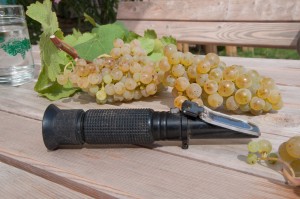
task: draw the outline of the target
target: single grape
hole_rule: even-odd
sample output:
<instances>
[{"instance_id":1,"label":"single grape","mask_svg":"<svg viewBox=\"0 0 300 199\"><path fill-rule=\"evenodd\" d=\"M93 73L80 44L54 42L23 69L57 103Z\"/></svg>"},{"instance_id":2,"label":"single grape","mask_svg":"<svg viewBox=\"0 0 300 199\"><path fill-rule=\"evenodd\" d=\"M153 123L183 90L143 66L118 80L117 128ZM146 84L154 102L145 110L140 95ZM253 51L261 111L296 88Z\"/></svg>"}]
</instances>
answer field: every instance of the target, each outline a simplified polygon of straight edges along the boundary
<instances>
[{"instance_id":1,"label":"single grape","mask_svg":"<svg viewBox=\"0 0 300 199\"><path fill-rule=\"evenodd\" d=\"M147 85L146 88L146 92L150 95L154 95L157 91L157 86L153 83L151 83Z\"/></svg>"},{"instance_id":2,"label":"single grape","mask_svg":"<svg viewBox=\"0 0 300 199\"><path fill-rule=\"evenodd\" d=\"M134 90L134 94L133 98L136 100L138 100L142 98L143 96L140 90Z\"/></svg>"},{"instance_id":3,"label":"single grape","mask_svg":"<svg viewBox=\"0 0 300 199\"><path fill-rule=\"evenodd\" d=\"M251 109L249 104L245 104L243 105L239 105L239 109L243 112L249 112L250 110Z\"/></svg>"},{"instance_id":4,"label":"single grape","mask_svg":"<svg viewBox=\"0 0 300 199\"><path fill-rule=\"evenodd\" d=\"M102 81L102 76L97 73L90 73L88 76L88 80L90 84L100 84Z\"/></svg>"},{"instance_id":5,"label":"single grape","mask_svg":"<svg viewBox=\"0 0 300 199\"><path fill-rule=\"evenodd\" d=\"M114 86L114 88L115 94L120 95L122 95L125 91L125 86L123 82L117 82ZM120 101L122 101L121 99Z\"/></svg>"},{"instance_id":6,"label":"single grape","mask_svg":"<svg viewBox=\"0 0 300 199\"><path fill-rule=\"evenodd\" d=\"M112 81L112 76L109 74L105 74L103 77L103 82L106 84L110 84Z\"/></svg>"},{"instance_id":7,"label":"single grape","mask_svg":"<svg viewBox=\"0 0 300 199\"><path fill-rule=\"evenodd\" d=\"M107 95L103 87L102 89L97 92L96 95L97 100L102 101L106 99L107 97Z\"/></svg>"},{"instance_id":8,"label":"single grape","mask_svg":"<svg viewBox=\"0 0 300 199\"><path fill-rule=\"evenodd\" d=\"M289 152L288 154L286 146L287 142L283 142L279 147L278 152L281 159L287 162L290 162L296 159L296 158L293 157L289 155Z\"/></svg>"},{"instance_id":9,"label":"single grape","mask_svg":"<svg viewBox=\"0 0 300 199\"><path fill-rule=\"evenodd\" d=\"M141 73L140 81L144 84L149 84L153 79L152 75L148 73Z\"/></svg>"},{"instance_id":10,"label":"single grape","mask_svg":"<svg viewBox=\"0 0 300 199\"><path fill-rule=\"evenodd\" d=\"M273 89L275 87L275 83L273 79L271 78L266 77L262 78L260 82L261 86L269 89Z\"/></svg>"},{"instance_id":11,"label":"single grape","mask_svg":"<svg viewBox=\"0 0 300 199\"><path fill-rule=\"evenodd\" d=\"M220 81L223 77L223 73L221 69L217 68L212 69L209 73L208 78L211 80L215 80L216 82L220 82Z\"/></svg>"},{"instance_id":12,"label":"single grape","mask_svg":"<svg viewBox=\"0 0 300 199\"><path fill-rule=\"evenodd\" d=\"M221 96L225 97L229 97L230 96L234 93L235 89L235 86L233 82L229 80L222 80L219 84L218 88L218 92Z\"/></svg>"},{"instance_id":13,"label":"single grape","mask_svg":"<svg viewBox=\"0 0 300 199\"><path fill-rule=\"evenodd\" d=\"M165 46L164 49L164 55L168 57L170 57L173 53L177 52L177 46L173 44L169 44Z\"/></svg>"},{"instance_id":14,"label":"single grape","mask_svg":"<svg viewBox=\"0 0 300 199\"><path fill-rule=\"evenodd\" d=\"M247 163L252 165L257 163L258 159L257 155L253 153L249 153L246 160L247 162Z\"/></svg>"},{"instance_id":15,"label":"single grape","mask_svg":"<svg viewBox=\"0 0 300 199\"><path fill-rule=\"evenodd\" d=\"M255 97L252 98L250 102L250 105L251 109L258 111L263 110L263 109L265 106L265 102L264 100L260 98L255 96Z\"/></svg>"},{"instance_id":16,"label":"single grape","mask_svg":"<svg viewBox=\"0 0 300 199\"><path fill-rule=\"evenodd\" d=\"M205 59L201 60L198 64L197 63L196 70L198 74L203 74L208 73L208 72L211 68L211 64L209 60Z\"/></svg>"},{"instance_id":17,"label":"single grape","mask_svg":"<svg viewBox=\"0 0 300 199\"><path fill-rule=\"evenodd\" d=\"M233 81L238 77L239 73L239 71L237 67L235 66L228 66L230 67L226 67L223 71L223 76L224 80L228 80Z\"/></svg>"},{"instance_id":18,"label":"single grape","mask_svg":"<svg viewBox=\"0 0 300 199\"><path fill-rule=\"evenodd\" d=\"M61 74L59 76L58 74L56 78L58 83L58 84L63 85L67 84L68 80L68 79L65 75Z\"/></svg>"},{"instance_id":19,"label":"single grape","mask_svg":"<svg viewBox=\"0 0 300 199\"><path fill-rule=\"evenodd\" d=\"M186 94L188 98L189 97L191 99L199 98L201 96L202 92L202 88L197 83L194 83L190 84L186 90Z\"/></svg>"},{"instance_id":20,"label":"single grape","mask_svg":"<svg viewBox=\"0 0 300 199\"><path fill-rule=\"evenodd\" d=\"M180 52L176 52L172 53L172 54L168 56L168 60L170 64L175 65L180 64L181 56L182 58L182 53Z\"/></svg>"},{"instance_id":21,"label":"single grape","mask_svg":"<svg viewBox=\"0 0 300 199\"><path fill-rule=\"evenodd\" d=\"M262 114L263 112L263 110L255 110L250 108L250 113L253 115L257 116Z\"/></svg>"},{"instance_id":22,"label":"single grape","mask_svg":"<svg viewBox=\"0 0 300 199\"><path fill-rule=\"evenodd\" d=\"M252 80L252 82L258 82L260 78L260 77L259 73L255 70L250 70L246 73Z\"/></svg>"},{"instance_id":23,"label":"single grape","mask_svg":"<svg viewBox=\"0 0 300 199\"><path fill-rule=\"evenodd\" d=\"M183 65L179 64L175 65L172 67L172 75L175 77L180 77L184 75L185 71L185 67Z\"/></svg>"},{"instance_id":24,"label":"single grape","mask_svg":"<svg viewBox=\"0 0 300 199\"><path fill-rule=\"evenodd\" d=\"M124 85L125 83L125 88L128 90L134 90L137 86L137 85L136 81L132 78L126 78L125 82Z\"/></svg>"},{"instance_id":25,"label":"single grape","mask_svg":"<svg viewBox=\"0 0 300 199\"><path fill-rule=\"evenodd\" d=\"M263 99L269 98L268 97L270 93L270 90L269 89L264 87L260 87L257 91L257 93L256 93L258 97L262 98Z\"/></svg>"},{"instance_id":26,"label":"single grape","mask_svg":"<svg viewBox=\"0 0 300 199\"><path fill-rule=\"evenodd\" d=\"M104 90L105 88L105 92L108 94L106 95L114 95L115 93L114 89L114 85L112 84L107 84L106 86L105 84Z\"/></svg>"},{"instance_id":27,"label":"single grape","mask_svg":"<svg viewBox=\"0 0 300 199\"><path fill-rule=\"evenodd\" d=\"M98 91L99 91L99 87L97 85L93 85L89 87L88 91L91 96L95 96Z\"/></svg>"},{"instance_id":28,"label":"single grape","mask_svg":"<svg viewBox=\"0 0 300 199\"><path fill-rule=\"evenodd\" d=\"M289 155L295 158L300 158L300 136L295 136L291 138L287 141L286 145L286 149Z\"/></svg>"},{"instance_id":29,"label":"single grape","mask_svg":"<svg viewBox=\"0 0 300 199\"><path fill-rule=\"evenodd\" d=\"M171 66L168 61L167 57L164 57L160 60L159 65L160 69L165 72L169 71L171 68Z\"/></svg>"},{"instance_id":30,"label":"single grape","mask_svg":"<svg viewBox=\"0 0 300 199\"><path fill-rule=\"evenodd\" d=\"M165 83L167 86L174 87L175 85L175 83L176 79L171 75L167 75L167 77L165 79Z\"/></svg>"},{"instance_id":31,"label":"single grape","mask_svg":"<svg viewBox=\"0 0 300 199\"><path fill-rule=\"evenodd\" d=\"M235 100L233 96L231 96L228 98L227 99L225 103L227 109L233 111L237 110L239 107L239 106Z\"/></svg>"},{"instance_id":32,"label":"single grape","mask_svg":"<svg viewBox=\"0 0 300 199\"><path fill-rule=\"evenodd\" d=\"M196 81L199 85L203 87L206 81L208 81L208 74L197 74L196 77Z\"/></svg>"},{"instance_id":33,"label":"single grape","mask_svg":"<svg viewBox=\"0 0 300 199\"><path fill-rule=\"evenodd\" d=\"M223 97L218 94L219 93L215 93L213 94L212 94L208 96L208 100L207 100L209 105L211 106L209 107L215 108L213 109L220 107L223 103Z\"/></svg>"},{"instance_id":34,"label":"single grape","mask_svg":"<svg viewBox=\"0 0 300 199\"><path fill-rule=\"evenodd\" d=\"M134 97L134 92L133 91L125 90L123 94L124 99L128 101L132 100Z\"/></svg>"},{"instance_id":35,"label":"single grape","mask_svg":"<svg viewBox=\"0 0 300 199\"><path fill-rule=\"evenodd\" d=\"M189 86L190 85L189 80L185 77L179 77L179 78L175 80L175 84L174 86L177 90L182 92L186 90Z\"/></svg>"},{"instance_id":36,"label":"single grape","mask_svg":"<svg viewBox=\"0 0 300 199\"><path fill-rule=\"evenodd\" d=\"M267 100L272 104L276 104L281 101L281 95L279 91L277 90L271 90L269 96L268 94Z\"/></svg>"},{"instance_id":37,"label":"single grape","mask_svg":"<svg viewBox=\"0 0 300 199\"><path fill-rule=\"evenodd\" d=\"M251 87L252 83L252 81L251 77L246 74L242 74L240 75L236 78L235 83L238 88L247 88Z\"/></svg>"},{"instance_id":38,"label":"single grape","mask_svg":"<svg viewBox=\"0 0 300 199\"><path fill-rule=\"evenodd\" d=\"M212 69L218 67L219 63L220 63L220 59L219 56L213 53L210 53L206 54L206 55L204 59L208 60L210 62L210 66Z\"/></svg>"},{"instance_id":39,"label":"single grape","mask_svg":"<svg viewBox=\"0 0 300 199\"><path fill-rule=\"evenodd\" d=\"M175 98L174 102L174 106L180 109L181 109L182 103L187 100L188 100L188 98L184 96L179 96Z\"/></svg>"},{"instance_id":40,"label":"single grape","mask_svg":"<svg viewBox=\"0 0 300 199\"><path fill-rule=\"evenodd\" d=\"M132 63L133 64L129 67L131 68L129 69L132 74L139 73L142 71L142 66L137 62L136 62Z\"/></svg>"},{"instance_id":41,"label":"single grape","mask_svg":"<svg viewBox=\"0 0 300 199\"><path fill-rule=\"evenodd\" d=\"M216 81L212 80L209 80L205 82L204 87L204 91L208 94L213 94L217 92L218 90L218 83Z\"/></svg>"},{"instance_id":42,"label":"single grape","mask_svg":"<svg viewBox=\"0 0 300 199\"><path fill-rule=\"evenodd\" d=\"M263 109L263 112L269 112L272 108L272 104L267 101L265 101L265 105Z\"/></svg>"},{"instance_id":43,"label":"single grape","mask_svg":"<svg viewBox=\"0 0 300 199\"><path fill-rule=\"evenodd\" d=\"M181 61L182 64L187 67L193 64L193 54L189 52L186 52L182 54Z\"/></svg>"},{"instance_id":44,"label":"single grape","mask_svg":"<svg viewBox=\"0 0 300 199\"><path fill-rule=\"evenodd\" d=\"M278 111L276 110L280 110L283 106L283 102L281 101L277 102L279 103L273 104L272 105L272 109Z\"/></svg>"},{"instance_id":45,"label":"single grape","mask_svg":"<svg viewBox=\"0 0 300 199\"><path fill-rule=\"evenodd\" d=\"M187 74L190 80L191 79L196 79L197 75L196 69L196 65L193 65L189 66L187 70Z\"/></svg>"},{"instance_id":46,"label":"single grape","mask_svg":"<svg viewBox=\"0 0 300 199\"><path fill-rule=\"evenodd\" d=\"M192 102L194 102L198 104L198 106L203 106L204 104L201 98L195 98L197 99L192 99Z\"/></svg>"},{"instance_id":47,"label":"single grape","mask_svg":"<svg viewBox=\"0 0 300 199\"><path fill-rule=\"evenodd\" d=\"M121 39L118 38L114 40L113 44L115 48L120 48L124 45L124 41Z\"/></svg>"},{"instance_id":48,"label":"single grape","mask_svg":"<svg viewBox=\"0 0 300 199\"><path fill-rule=\"evenodd\" d=\"M236 91L234 98L235 96L235 99L238 104L242 104L243 105L249 103L252 97L252 95L249 89L243 88L238 90L237 89L237 93Z\"/></svg>"},{"instance_id":49,"label":"single grape","mask_svg":"<svg viewBox=\"0 0 300 199\"><path fill-rule=\"evenodd\" d=\"M279 156L275 153L269 153L271 154L267 154L269 155L266 157L271 158L275 160L268 160L269 165L270 164L274 164L277 163L278 157Z\"/></svg>"},{"instance_id":50,"label":"single grape","mask_svg":"<svg viewBox=\"0 0 300 199\"><path fill-rule=\"evenodd\" d=\"M257 152L259 147L258 142L254 141L250 141L247 146L248 147L248 151L252 153L256 153Z\"/></svg>"},{"instance_id":51,"label":"single grape","mask_svg":"<svg viewBox=\"0 0 300 199\"><path fill-rule=\"evenodd\" d=\"M113 48L110 53L110 54L112 57L112 58L116 59L120 57L121 55L121 48Z\"/></svg>"},{"instance_id":52,"label":"single grape","mask_svg":"<svg viewBox=\"0 0 300 199\"><path fill-rule=\"evenodd\" d=\"M290 164L290 165L293 170L295 174L295 177L300 177L300 159L299 159L292 161Z\"/></svg>"},{"instance_id":53,"label":"single grape","mask_svg":"<svg viewBox=\"0 0 300 199\"><path fill-rule=\"evenodd\" d=\"M268 154L270 153L272 149L272 145L270 141L263 139L264 140L259 140L258 143L258 152L261 154Z\"/></svg>"}]
</instances>

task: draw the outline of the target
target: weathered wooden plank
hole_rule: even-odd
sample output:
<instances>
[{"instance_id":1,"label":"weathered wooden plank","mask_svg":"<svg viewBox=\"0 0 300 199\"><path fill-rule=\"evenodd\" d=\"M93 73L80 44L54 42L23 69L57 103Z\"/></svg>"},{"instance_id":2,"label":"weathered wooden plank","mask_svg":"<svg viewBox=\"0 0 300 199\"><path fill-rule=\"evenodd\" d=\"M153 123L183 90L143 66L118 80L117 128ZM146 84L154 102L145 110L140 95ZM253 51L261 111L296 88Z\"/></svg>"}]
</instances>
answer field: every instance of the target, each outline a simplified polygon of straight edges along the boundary
<instances>
[{"instance_id":1,"label":"weathered wooden plank","mask_svg":"<svg viewBox=\"0 0 300 199\"><path fill-rule=\"evenodd\" d=\"M45 198L43 199L52 198L71 198L69 199L78 198L90 198L89 196L79 193L60 185L44 179L37 176L11 166L0 162L0 188L1 198L5 199L16 198Z\"/></svg>"},{"instance_id":2,"label":"weathered wooden plank","mask_svg":"<svg viewBox=\"0 0 300 199\"><path fill-rule=\"evenodd\" d=\"M120 2L119 5L118 14L117 18L122 20L126 19L135 20L163 20L208 21L286 21L300 21L300 2L297 0L276 0L276 2L269 0L203 0L205 1L189 0L182 1L180 0L155 0L149 1L150 0L142 2Z\"/></svg>"},{"instance_id":3,"label":"weathered wooden plank","mask_svg":"<svg viewBox=\"0 0 300 199\"><path fill-rule=\"evenodd\" d=\"M153 29L157 32L158 36L165 36L171 35L181 42L200 44L215 44L232 45L243 46L266 47L273 47L292 48L296 49L297 39L300 35L299 31L300 23L258 23L246 22L242 23L236 22L195 22L191 21L181 22L175 21L171 22L159 21L142 21L136 20L129 21L123 20L123 22L129 29L141 34L147 29Z\"/></svg>"},{"instance_id":4,"label":"weathered wooden plank","mask_svg":"<svg viewBox=\"0 0 300 199\"><path fill-rule=\"evenodd\" d=\"M269 178L263 178L249 174L209 164L204 161L179 155L175 156L169 153L161 153L161 151L151 150L144 148L129 147L125 148L104 147L83 149L72 149L59 150L52 152L47 152L42 142L41 131L41 122L27 118L21 117L11 114L1 112L0 116L2 132L0 142L0 160L62 185L94 197L100 197L100 193L123 198L129 197L134 198L224 198L296 198L300 190L288 187L281 181L275 180L273 176ZM226 152L226 146L223 153L218 154L221 158ZM171 148L183 151L177 147L171 147ZM186 149L185 153L190 153Z\"/></svg>"}]
</instances>

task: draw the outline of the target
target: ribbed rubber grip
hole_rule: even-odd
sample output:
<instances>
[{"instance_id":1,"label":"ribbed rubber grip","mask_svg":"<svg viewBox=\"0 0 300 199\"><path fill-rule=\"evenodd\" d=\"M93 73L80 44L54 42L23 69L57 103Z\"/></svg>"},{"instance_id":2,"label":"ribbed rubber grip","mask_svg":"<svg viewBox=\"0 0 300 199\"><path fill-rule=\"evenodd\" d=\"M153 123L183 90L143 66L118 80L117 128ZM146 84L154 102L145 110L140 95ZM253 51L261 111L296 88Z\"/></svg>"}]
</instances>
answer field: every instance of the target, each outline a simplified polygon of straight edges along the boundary
<instances>
[{"instance_id":1,"label":"ribbed rubber grip","mask_svg":"<svg viewBox=\"0 0 300 199\"><path fill-rule=\"evenodd\" d=\"M151 121L153 110L149 109L122 109L106 110L101 109L93 110L87 110L84 120L84 125L83 131L85 142L89 144L149 144L155 141L151 132Z\"/></svg>"}]
</instances>

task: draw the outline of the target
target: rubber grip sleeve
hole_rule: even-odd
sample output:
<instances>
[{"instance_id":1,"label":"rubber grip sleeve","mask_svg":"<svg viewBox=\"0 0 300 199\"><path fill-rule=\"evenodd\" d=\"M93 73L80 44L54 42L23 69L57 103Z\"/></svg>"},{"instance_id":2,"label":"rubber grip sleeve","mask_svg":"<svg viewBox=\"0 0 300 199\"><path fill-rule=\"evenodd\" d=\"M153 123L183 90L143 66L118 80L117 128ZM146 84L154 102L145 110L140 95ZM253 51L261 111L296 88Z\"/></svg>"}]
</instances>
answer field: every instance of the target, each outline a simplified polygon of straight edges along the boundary
<instances>
[{"instance_id":1,"label":"rubber grip sleeve","mask_svg":"<svg viewBox=\"0 0 300 199\"><path fill-rule=\"evenodd\" d=\"M89 144L149 144L155 142L151 131L152 121L152 115L154 111L150 109L116 109L112 110L108 109L92 109L87 111L84 117L83 129L84 141Z\"/></svg>"}]
</instances>

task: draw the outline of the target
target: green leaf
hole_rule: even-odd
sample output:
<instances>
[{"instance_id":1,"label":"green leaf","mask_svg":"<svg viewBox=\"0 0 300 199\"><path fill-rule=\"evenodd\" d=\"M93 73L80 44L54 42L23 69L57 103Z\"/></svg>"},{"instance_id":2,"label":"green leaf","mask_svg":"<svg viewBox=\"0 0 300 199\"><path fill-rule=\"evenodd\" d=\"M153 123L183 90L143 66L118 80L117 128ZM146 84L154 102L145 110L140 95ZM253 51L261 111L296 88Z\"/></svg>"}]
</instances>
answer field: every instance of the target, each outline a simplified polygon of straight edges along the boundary
<instances>
[{"instance_id":1,"label":"green leaf","mask_svg":"<svg viewBox=\"0 0 300 199\"><path fill-rule=\"evenodd\" d=\"M50 0L45 0L43 3L37 2L34 4L32 4L29 6L27 8L26 14L31 18L39 22L42 26L43 30L45 33L49 33L51 35L55 33L58 29L58 23L57 18L55 12L52 12L52 4Z\"/></svg>"},{"instance_id":2,"label":"green leaf","mask_svg":"<svg viewBox=\"0 0 300 199\"><path fill-rule=\"evenodd\" d=\"M98 25L92 17L85 13L84 12L84 16L85 20L83 21L86 21L92 24L94 27Z\"/></svg>"},{"instance_id":3,"label":"green leaf","mask_svg":"<svg viewBox=\"0 0 300 199\"><path fill-rule=\"evenodd\" d=\"M124 42L129 43L133 40L135 39L139 39L137 38L142 37L134 32L130 31L124 36Z\"/></svg>"},{"instance_id":4,"label":"green leaf","mask_svg":"<svg viewBox=\"0 0 300 199\"><path fill-rule=\"evenodd\" d=\"M154 47L153 52L162 53L163 53L163 50L164 46L162 42L158 39L155 39L154 42Z\"/></svg>"},{"instance_id":5,"label":"green leaf","mask_svg":"<svg viewBox=\"0 0 300 199\"><path fill-rule=\"evenodd\" d=\"M152 39L156 39L157 37L157 35L155 31L153 30L148 29L148 31L147 29L144 33L144 37L147 38Z\"/></svg>"},{"instance_id":6,"label":"green leaf","mask_svg":"<svg viewBox=\"0 0 300 199\"><path fill-rule=\"evenodd\" d=\"M77 37L73 35L69 35L64 38L63 41L70 45L71 46L75 46L86 42L92 39L96 36L96 34L90 33L85 33L81 35L82 36Z\"/></svg>"},{"instance_id":7,"label":"green leaf","mask_svg":"<svg viewBox=\"0 0 300 199\"><path fill-rule=\"evenodd\" d=\"M154 40L152 39L147 38L143 37L141 37L137 39L140 41L140 42L143 49L146 50L147 54L151 53L153 51L154 47Z\"/></svg>"},{"instance_id":8,"label":"green leaf","mask_svg":"<svg viewBox=\"0 0 300 199\"><path fill-rule=\"evenodd\" d=\"M164 56L163 53L152 53L152 54L148 56L151 60L156 62L161 60L163 57Z\"/></svg>"},{"instance_id":9,"label":"green leaf","mask_svg":"<svg viewBox=\"0 0 300 199\"><path fill-rule=\"evenodd\" d=\"M78 30L77 31L74 27L72 30L73 34L72 34L77 40L81 35L82 37L82 33Z\"/></svg>"},{"instance_id":10,"label":"green leaf","mask_svg":"<svg viewBox=\"0 0 300 199\"><path fill-rule=\"evenodd\" d=\"M94 28L92 31L95 35L96 36L84 42L74 46L78 53L81 58L91 61L100 55L109 53L113 47L113 41L117 38L123 38L125 33L124 32L124 31L119 25L115 24L107 24L109 25L104 25Z\"/></svg>"},{"instance_id":11,"label":"green leaf","mask_svg":"<svg viewBox=\"0 0 300 199\"><path fill-rule=\"evenodd\" d=\"M177 42L176 39L171 36L166 37L166 36L162 37L160 40L162 41L163 45L171 44L175 44L176 46Z\"/></svg>"}]
</instances>

